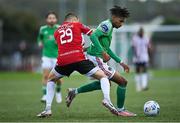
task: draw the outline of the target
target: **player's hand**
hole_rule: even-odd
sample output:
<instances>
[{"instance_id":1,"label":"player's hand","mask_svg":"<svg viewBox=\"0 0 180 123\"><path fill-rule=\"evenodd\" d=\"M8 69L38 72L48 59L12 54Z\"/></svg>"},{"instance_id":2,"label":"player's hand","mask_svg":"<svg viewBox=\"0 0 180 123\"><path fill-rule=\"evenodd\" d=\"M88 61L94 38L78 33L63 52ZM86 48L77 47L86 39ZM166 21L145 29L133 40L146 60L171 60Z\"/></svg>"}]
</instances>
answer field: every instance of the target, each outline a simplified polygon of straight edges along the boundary
<instances>
[{"instance_id":1,"label":"player's hand","mask_svg":"<svg viewBox=\"0 0 180 123\"><path fill-rule=\"evenodd\" d=\"M110 60L110 56L105 52L103 50L102 54L104 63L105 62L108 62Z\"/></svg>"},{"instance_id":2,"label":"player's hand","mask_svg":"<svg viewBox=\"0 0 180 123\"><path fill-rule=\"evenodd\" d=\"M127 65L122 62L122 63L119 64L123 67L123 68L126 73L129 73L130 69L128 65Z\"/></svg>"}]
</instances>

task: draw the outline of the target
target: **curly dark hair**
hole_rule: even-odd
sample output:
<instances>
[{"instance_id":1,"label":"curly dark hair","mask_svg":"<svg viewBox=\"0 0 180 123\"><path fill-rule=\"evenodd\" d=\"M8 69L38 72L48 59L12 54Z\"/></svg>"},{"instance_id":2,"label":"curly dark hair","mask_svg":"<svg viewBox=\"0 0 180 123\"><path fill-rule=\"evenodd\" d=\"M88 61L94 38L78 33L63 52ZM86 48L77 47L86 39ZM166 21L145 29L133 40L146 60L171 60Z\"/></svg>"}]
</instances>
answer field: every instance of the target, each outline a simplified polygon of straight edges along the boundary
<instances>
[{"instance_id":1,"label":"curly dark hair","mask_svg":"<svg viewBox=\"0 0 180 123\"><path fill-rule=\"evenodd\" d=\"M110 9L110 11L111 15L118 16L116 17L121 17L128 18L130 14L127 8L123 8L119 6L117 6L115 5L114 7Z\"/></svg>"}]
</instances>

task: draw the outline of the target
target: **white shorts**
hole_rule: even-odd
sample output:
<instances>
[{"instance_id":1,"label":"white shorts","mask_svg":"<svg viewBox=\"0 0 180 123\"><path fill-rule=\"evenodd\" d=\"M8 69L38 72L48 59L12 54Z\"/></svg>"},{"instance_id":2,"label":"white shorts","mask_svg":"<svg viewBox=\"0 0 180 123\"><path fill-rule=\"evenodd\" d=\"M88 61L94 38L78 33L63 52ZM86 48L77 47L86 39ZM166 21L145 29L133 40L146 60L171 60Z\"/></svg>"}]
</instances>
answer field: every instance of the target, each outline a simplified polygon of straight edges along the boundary
<instances>
[{"instance_id":1,"label":"white shorts","mask_svg":"<svg viewBox=\"0 0 180 123\"><path fill-rule=\"evenodd\" d=\"M107 63L103 62L103 59L99 57L89 55L88 53L87 55L86 55L88 59L94 63L94 65L99 67L108 77L108 79L110 79L114 76L115 72L115 69L109 66Z\"/></svg>"},{"instance_id":2,"label":"white shorts","mask_svg":"<svg viewBox=\"0 0 180 123\"><path fill-rule=\"evenodd\" d=\"M51 58L44 56L42 58L42 68L45 69L51 69L55 67L57 59L55 58Z\"/></svg>"}]
</instances>

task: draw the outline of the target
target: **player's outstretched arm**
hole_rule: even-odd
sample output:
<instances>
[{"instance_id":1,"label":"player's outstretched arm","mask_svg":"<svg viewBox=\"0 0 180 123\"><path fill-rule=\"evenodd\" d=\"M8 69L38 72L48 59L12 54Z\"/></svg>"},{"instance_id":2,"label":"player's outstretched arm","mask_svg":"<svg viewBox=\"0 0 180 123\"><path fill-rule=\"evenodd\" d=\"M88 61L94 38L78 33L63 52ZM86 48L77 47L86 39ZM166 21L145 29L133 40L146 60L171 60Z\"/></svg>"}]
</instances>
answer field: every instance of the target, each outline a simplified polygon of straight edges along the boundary
<instances>
[{"instance_id":1,"label":"player's outstretched arm","mask_svg":"<svg viewBox=\"0 0 180 123\"><path fill-rule=\"evenodd\" d=\"M113 60L114 60L118 63L120 63L122 61L120 57L119 57L109 48L108 47L107 52Z\"/></svg>"}]
</instances>

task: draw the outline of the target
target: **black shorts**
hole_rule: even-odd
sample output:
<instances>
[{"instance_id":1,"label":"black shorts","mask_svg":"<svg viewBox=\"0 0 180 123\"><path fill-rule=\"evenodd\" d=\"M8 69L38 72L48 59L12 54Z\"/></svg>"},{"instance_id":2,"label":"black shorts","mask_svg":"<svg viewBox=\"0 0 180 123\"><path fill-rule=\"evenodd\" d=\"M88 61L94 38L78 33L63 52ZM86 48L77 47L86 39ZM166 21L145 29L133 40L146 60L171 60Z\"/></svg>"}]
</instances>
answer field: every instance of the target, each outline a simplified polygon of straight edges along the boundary
<instances>
[{"instance_id":1,"label":"black shorts","mask_svg":"<svg viewBox=\"0 0 180 123\"><path fill-rule=\"evenodd\" d=\"M71 73L75 71L77 71L81 74L89 74L89 76L90 76L95 73L98 69L91 61L87 60L84 60L82 61L70 64L64 66L60 66L56 65L54 69L55 69L55 71L62 75L66 76L70 76Z\"/></svg>"},{"instance_id":2,"label":"black shorts","mask_svg":"<svg viewBox=\"0 0 180 123\"><path fill-rule=\"evenodd\" d=\"M141 72L147 72L147 64L148 66L147 62L137 62L135 63L136 69L136 73L141 73L139 72L143 73Z\"/></svg>"}]
</instances>

